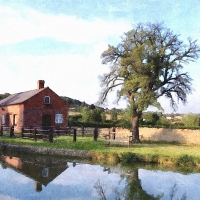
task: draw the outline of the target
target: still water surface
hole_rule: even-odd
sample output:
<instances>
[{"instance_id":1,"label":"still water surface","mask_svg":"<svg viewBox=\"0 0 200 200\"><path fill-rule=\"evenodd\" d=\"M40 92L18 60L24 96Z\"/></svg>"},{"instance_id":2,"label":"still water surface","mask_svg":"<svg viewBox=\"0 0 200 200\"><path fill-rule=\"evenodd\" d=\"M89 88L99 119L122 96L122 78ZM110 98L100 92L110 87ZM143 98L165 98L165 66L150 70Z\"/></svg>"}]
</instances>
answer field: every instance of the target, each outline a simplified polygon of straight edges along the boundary
<instances>
[{"instance_id":1,"label":"still water surface","mask_svg":"<svg viewBox=\"0 0 200 200\"><path fill-rule=\"evenodd\" d=\"M154 199L171 200L200 200L200 173L180 173L166 170L150 169L146 167L131 167L131 168L116 166L112 167L90 164L85 161L80 161L63 158L59 158L39 156L29 156L25 155L11 156L7 154L0 154L0 199L5 200L40 200L85 200L94 199L111 200L134 199L149 200Z\"/></svg>"}]
</instances>

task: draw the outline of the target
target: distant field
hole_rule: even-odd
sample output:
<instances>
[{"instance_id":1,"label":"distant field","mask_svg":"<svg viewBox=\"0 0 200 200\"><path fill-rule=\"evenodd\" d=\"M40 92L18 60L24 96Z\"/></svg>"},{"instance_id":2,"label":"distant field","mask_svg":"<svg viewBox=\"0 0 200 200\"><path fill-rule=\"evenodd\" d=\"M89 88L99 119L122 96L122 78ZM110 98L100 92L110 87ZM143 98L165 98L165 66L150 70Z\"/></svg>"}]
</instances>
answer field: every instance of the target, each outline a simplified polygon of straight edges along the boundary
<instances>
[{"instance_id":1,"label":"distant field","mask_svg":"<svg viewBox=\"0 0 200 200\"><path fill-rule=\"evenodd\" d=\"M82 114L80 112L76 112L72 111L69 110L69 111L68 115L71 116ZM110 114L106 114L106 119L109 120L110 120Z\"/></svg>"},{"instance_id":2,"label":"distant field","mask_svg":"<svg viewBox=\"0 0 200 200\"><path fill-rule=\"evenodd\" d=\"M82 114L79 112L69 111L68 115L70 116Z\"/></svg>"}]
</instances>

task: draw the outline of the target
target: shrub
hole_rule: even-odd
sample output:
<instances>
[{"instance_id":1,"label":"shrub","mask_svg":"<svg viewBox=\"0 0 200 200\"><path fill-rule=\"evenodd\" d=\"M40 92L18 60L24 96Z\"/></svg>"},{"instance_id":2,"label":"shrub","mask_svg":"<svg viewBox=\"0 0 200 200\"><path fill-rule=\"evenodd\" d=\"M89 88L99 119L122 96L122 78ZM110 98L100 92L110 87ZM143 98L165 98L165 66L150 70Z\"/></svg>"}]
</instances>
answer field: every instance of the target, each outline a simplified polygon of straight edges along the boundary
<instances>
[{"instance_id":1,"label":"shrub","mask_svg":"<svg viewBox=\"0 0 200 200\"><path fill-rule=\"evenodd\" d=\"M177 165L182 166L195 166L194 158L192 156L184 155L180 157L179 157L176 162Z\"/></svg>"},{"instance_id":2,"label":"shrub","mask_svg":"<svg viewBox=\"0 0 200 200\"><path fill-rule=\"evenodd\" d=\"M123 152L125 153L121 153L121 160L123 164L133 164L139 161L139 160L136 154L129 152Z\"/></svg>"},{"instance_id":3,"label":"shrub","mask_svg":"<svg viewBox=\"0 0 200 200\"><path fill-rule=\"evenodd\" d=\"M183 116L182 121L183 124L188 127L198 127L199 125L199 116L196 114L189 113L191 114L187 114Z\"/></svg>"}]
</instances>

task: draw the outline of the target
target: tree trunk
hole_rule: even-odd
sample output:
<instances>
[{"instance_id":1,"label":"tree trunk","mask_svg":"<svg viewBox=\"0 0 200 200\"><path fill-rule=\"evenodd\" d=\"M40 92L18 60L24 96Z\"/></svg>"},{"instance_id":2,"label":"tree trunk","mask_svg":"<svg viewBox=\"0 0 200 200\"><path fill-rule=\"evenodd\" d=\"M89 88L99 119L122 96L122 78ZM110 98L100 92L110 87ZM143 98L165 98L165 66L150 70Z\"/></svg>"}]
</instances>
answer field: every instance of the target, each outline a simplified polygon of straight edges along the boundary
<instances>
[{"instance_id":1,"label":"tree trunk","mask_svg":"<svg viewBox=\"0 0 200 200\"><path fill-rule=\"evenodd\" d=\"M132 123L131 121L132 125L132 130L133 142L136 143L140 143L139 134L139 122L140 114L135 115L137 116L132 117Z\"/></svg>"}]
</instances>

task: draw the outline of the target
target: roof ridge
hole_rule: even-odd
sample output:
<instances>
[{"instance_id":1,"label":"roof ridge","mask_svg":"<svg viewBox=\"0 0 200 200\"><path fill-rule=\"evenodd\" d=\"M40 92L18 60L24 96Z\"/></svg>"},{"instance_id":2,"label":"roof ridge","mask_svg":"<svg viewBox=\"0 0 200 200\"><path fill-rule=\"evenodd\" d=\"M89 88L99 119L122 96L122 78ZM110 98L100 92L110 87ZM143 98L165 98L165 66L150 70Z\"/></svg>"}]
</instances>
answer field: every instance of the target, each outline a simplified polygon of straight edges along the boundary
<instances>
[{"instance_id":1,"label":"roof ridge","mask_svg":"<svg viewBox=\"0 0 200 200\"><path fill-rule=\"evenodd\" d=\"M35 90L40 91L38 90L43 91L41 90L48 88L46 87L39 89L34 89L22 92L14 93L9 95L8 97L11 95L22 94L20 93L25 93L33 91L37 91Z\"/></svg>"},{"instance_id":2,"label":"roof ridge","mask_svg":"<svg viewBox=\"0 0 200 200\"><path fill-rule=\"evenodd\" d=\"M43 87L45 88L31 90L23 92L21 92L9 95L9 96L4 99L3 98L0 102L0 106L5 106L9 105L20 104L32 97L34 96L45 89L49 87Z\"/></svg>"}]
</instances>

